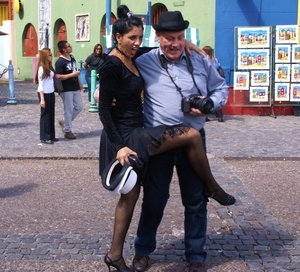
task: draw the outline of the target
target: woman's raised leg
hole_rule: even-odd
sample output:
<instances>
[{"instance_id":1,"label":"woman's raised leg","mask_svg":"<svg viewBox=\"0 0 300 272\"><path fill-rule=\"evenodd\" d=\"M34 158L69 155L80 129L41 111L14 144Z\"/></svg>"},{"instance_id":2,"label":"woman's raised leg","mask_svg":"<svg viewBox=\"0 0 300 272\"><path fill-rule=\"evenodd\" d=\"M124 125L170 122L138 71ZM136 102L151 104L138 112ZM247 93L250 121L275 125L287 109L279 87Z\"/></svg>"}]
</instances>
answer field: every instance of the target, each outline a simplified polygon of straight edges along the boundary
<instances>
[{"instance_id":1,"label":"woman's raised leg","mask_svg":"<svg viewBox=\"0 0 300 272\"><path fill-rule=\"evenodd\" d=\"M206 186L206 195L213 198L221 204L226 206L234 204L236 201L234 197L226 193L216 181L213 176L211 171L207 157L203 145L202 139L200 133L195 128L190 128L187 132L182 134L178 136L172 136L166 137L166 141L162 144L156 153L157 154L179 147L187 146L187 153L191 164L196 173L201 177Z\"/></svg>"}]
</instances>

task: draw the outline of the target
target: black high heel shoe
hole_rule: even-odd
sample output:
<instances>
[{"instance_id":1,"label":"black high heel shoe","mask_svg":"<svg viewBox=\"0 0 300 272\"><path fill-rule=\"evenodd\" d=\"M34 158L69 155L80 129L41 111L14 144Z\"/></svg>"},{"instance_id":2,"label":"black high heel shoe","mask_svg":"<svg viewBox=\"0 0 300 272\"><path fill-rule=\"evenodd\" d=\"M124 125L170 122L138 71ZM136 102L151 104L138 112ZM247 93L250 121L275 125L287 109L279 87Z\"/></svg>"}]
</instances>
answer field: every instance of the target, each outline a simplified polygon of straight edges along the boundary
<instances>
[{"instance_id":1,"label":"black high heel shoe","mask_svg":"<svg viewBox=\"0 0 300 272\"><path fill-rule=\"evenodd\" d=\"M220 204L224 206L228 206L232 205L236 203L236 199L233 196L228 194L220 187L220 188L211 193L212 192L206 191L205 192L205 196L208 197L212 198L218 202Z\"/></svg>"},{"instance_id":2,"label":"black high heel shoe","mask_svg":"<svg viewBox=\"0 0 300 272\"><path fill-rule=\"evenodd\" d=\"M131 272L134 270L132 270L128 267L127 267L122 255L118 260L112 261L110 257L109 257L107 253L106 256L105 255L104 260L109 270L109 272L111 272L111 266L117 269L117 271L124 272Z\"/></svg>"}]
</instances>

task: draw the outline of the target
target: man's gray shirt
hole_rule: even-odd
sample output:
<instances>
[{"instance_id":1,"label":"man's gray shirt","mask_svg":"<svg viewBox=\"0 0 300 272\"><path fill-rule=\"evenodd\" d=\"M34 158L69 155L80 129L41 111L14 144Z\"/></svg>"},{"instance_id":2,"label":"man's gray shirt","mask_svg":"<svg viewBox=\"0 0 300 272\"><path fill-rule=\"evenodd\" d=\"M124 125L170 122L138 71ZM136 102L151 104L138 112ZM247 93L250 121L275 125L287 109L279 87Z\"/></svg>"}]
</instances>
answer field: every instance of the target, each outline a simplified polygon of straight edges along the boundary
<instances>
[{"instance_id":1,"label":"man's gray shirt","mask_svg":"<svg viewBox=\"0 0 300 272\"><path fill-rule=\"evenodd\" d=\"M161 50L158 48L150 51L137 58L136 62L139 70L145 81L144 96L144 127L151 127L163 124L166 125L174 125L183 123L191 126L199 130L204 127L205 117L195 116L181 111L181 103L182 97L171 80L166 70L162 68L158 55L158 51L162 55ZM208 56L203 57L194 52L190 58L194 69L193 74L197 85L203 96L209 95L214 103L214 110L220 109L226 104L228 97L228 86L225 81L218 73L209 60ZM165 57L169 73L175 82L181 89L183 96L188 96L192 94L198 94L197 88L195 87L192 76L188 70L185 52L183 52L181 58L174 63L168 61Z\"/></svg>"}]
</instances>

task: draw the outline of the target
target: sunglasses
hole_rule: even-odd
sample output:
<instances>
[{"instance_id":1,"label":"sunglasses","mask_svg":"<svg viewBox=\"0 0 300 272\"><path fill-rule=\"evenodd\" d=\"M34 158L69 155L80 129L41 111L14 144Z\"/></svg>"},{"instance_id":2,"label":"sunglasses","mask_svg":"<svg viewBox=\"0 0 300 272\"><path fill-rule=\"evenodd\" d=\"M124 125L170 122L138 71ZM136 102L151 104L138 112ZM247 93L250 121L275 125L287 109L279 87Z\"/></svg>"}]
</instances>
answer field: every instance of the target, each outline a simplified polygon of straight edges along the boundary
<instances>
[{"instance_id":1,"label":"sunglasses","mask_svg":"<svg viewBox=\"0 0 300 272\"><path fill-rule=\"evenodd\" d=\"M52 56L52 54L47 55L50 56Z\"/></svg>"},{"instance_id":2,"label":"sunglasses","mask_svg":"<svg viewBox=\"0 0 300 272\"><path fill-rule=\"evenodd\" d=\"M96 48L96 50L102 50L102 48Z\"/></svg>"}]
</instances>

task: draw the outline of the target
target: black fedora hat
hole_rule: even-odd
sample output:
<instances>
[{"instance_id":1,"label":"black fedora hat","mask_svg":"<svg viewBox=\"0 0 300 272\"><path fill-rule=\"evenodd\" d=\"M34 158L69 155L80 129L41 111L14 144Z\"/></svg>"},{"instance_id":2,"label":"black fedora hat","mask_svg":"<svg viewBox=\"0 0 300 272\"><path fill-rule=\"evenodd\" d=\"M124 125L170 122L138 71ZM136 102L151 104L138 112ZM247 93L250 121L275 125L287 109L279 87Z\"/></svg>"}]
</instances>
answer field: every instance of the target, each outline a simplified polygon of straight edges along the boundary
<instances>
[{"instance_id":1,"label":"black fedora hat","mask_svg":"<svg viewBox=\"0 0 300 272\"><path fill-rule=\"evenodd\" d=\"M169 12L164 12L160 14L158 20L158 24L153 24L152 27L156 30L176 31L185 30L189 25L189 21L184 20L182 15L180 11L172 11L174 12L167 11Z\"/></svg>"}]
</instances>

